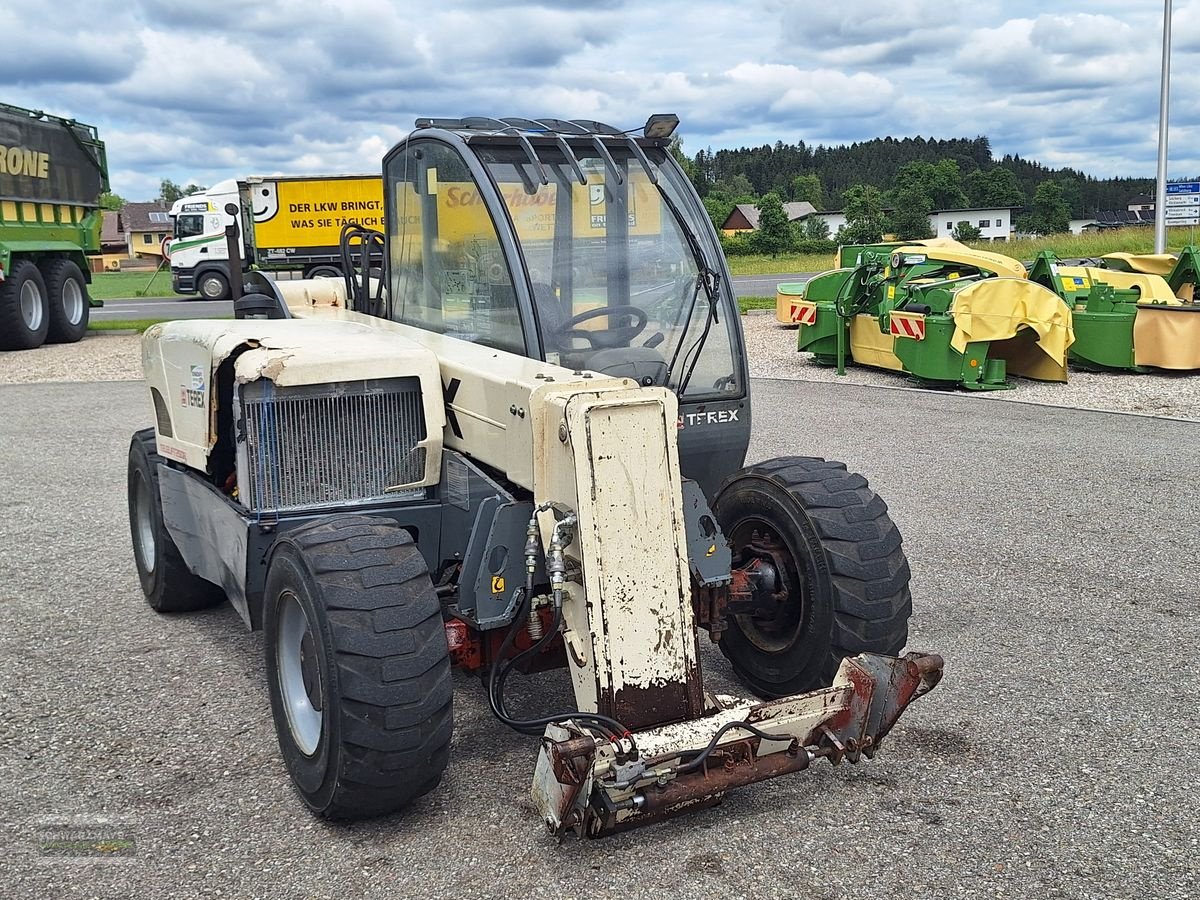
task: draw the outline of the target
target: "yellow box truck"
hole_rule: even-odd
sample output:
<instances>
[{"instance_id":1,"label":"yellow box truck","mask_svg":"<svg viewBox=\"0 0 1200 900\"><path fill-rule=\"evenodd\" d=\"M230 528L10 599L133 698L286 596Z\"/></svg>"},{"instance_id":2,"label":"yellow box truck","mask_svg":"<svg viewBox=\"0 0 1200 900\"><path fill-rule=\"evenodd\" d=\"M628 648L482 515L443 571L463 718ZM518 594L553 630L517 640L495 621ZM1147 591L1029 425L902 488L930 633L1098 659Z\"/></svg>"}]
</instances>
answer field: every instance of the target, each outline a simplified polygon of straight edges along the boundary
<instances>
[{"instance_id":1,"label":"yellow box truck","mask_svg":"<svg viewBox=\"0 0 1200 900\"><path fill-rule=\"evenodd\" d=\"M339 246L340 229L348 222L383 231L384 213L381 176L339 175L335 176L271 176L222 181L204 192L177 199L170 212L174 222L174 236L168 247L175 292L182 294L198 293L205 299L224 299L230 296L226 227L234 220L226 211L227 204L236 204L243 267L270 270L294 270L308 277L342 274Z\"/></svg>"}]
</instances>

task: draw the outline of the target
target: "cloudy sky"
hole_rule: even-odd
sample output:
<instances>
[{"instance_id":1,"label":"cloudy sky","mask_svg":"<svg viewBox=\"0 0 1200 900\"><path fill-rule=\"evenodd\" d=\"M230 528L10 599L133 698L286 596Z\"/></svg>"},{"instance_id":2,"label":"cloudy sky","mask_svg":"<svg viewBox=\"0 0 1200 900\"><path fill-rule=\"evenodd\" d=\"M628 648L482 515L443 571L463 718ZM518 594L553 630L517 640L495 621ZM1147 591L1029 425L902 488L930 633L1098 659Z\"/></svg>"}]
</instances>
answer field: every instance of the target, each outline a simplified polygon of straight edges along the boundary
<instances>
[{"instance_id":1,"label":"cloudy sky","mask_svg":"<svg viewBox=\"0 0 1200 900\"><path fill-rule=\"evenodd\" d=\"M512 0L443 0L439 3L374 0L58 0L53 5L21 4L6 16L5 53L0 54L1 100L95 123L107 143L114 190L129 199L152 199L162 178L207 184L252 174L377 172L382 154L422 115L508 115L594 118L624 127L639 126L650 112L677 112L686 151L776 142L842 143L884 135L989 136L996 154L1009 152L1098 175L1154 175L1163 4L1154 0L1070 0L1066 2L921 0L808 4L783 0L614 0L519 2ZM1170 178L1200 175L1200 0L1174 0Z\"/></svg>"}]
</instances>

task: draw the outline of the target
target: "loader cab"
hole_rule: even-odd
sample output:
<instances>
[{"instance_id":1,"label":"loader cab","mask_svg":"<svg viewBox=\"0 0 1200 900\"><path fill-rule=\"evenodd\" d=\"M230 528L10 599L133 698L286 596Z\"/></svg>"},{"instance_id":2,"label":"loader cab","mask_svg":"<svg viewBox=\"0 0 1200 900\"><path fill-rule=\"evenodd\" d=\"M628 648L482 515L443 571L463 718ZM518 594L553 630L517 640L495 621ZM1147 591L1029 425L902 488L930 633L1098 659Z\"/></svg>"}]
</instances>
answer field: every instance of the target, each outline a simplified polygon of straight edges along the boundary
<instances>
[{"instance_id":1,"label":"loader cab","mask_svg":"<svg viewBox=\"0 0 1200 900\"><path fill-rule=\"evenodd\" d=\"M637 139L594 121L481 119L418 120L418 128L387 155L384 164L387 240L388 316L398 321L571 368L630 378L642 385L669 387L680 399L680 449L682 467L711 493L723 475L743 465L749 434L747 368L735 297L713 227L690 183L668 152L668 135Z\"/></svg>"}]
</instances>

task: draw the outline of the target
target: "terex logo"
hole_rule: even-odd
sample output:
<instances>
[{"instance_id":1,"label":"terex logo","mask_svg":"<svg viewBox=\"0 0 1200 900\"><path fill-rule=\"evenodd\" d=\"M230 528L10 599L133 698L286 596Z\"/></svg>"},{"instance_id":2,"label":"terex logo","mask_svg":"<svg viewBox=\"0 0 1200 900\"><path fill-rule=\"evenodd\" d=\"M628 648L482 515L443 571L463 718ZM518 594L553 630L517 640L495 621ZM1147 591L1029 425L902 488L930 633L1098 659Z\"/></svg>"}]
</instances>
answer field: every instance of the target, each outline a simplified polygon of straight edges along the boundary
<instances>
[{"instance_id":1,"label":"terex logo","mask_svg":"<svg viewBox=\"0 0 1200 900\"><path fill-rule=\"evenodd\" d=\"M678 422L678 428L682 428L703 425L725 424L739 421L737 409L679 414Z\"/></svg>"}]
</instances>

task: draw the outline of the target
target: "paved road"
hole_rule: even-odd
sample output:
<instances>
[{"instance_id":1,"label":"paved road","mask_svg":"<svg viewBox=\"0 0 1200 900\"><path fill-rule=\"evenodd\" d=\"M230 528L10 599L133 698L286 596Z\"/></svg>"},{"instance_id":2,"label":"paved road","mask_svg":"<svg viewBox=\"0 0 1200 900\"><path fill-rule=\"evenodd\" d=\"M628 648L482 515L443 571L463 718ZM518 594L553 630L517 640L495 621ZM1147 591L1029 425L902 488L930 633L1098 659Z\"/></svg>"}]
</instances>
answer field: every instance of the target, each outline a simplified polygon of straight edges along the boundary
<instances>
[{"instance_id":1,"label":"paved road","mask_svg":"<svg viewBox=\"0 0 1200 900\"><path fill-rule=\"evenodd\" d=\"M144 298L142 299L120 299L106 300L103 307L90 310L90 317L92 321L162 318L182 319L233 316L232 302L228 301L187 300L168 298Z\"/></svg>"},{"instance_id":2,"label":"paved road","mask_svg":"<svg viewBox=\"0 0 1200 900\"><path fill-rule=\"evenodd\" d=\"M477 682L460 677L451 765L441 786L404 815L350 826L316 822L299 806L278 759L264 687L261 637L245 633L229 608L189 616L157 617L144 606L132 565L124 504L125 452L130 432L151 422L142 387L132 383L0 386L0 829L6 897L498 897L991 897L1030 898L1191 897L1200 878L1200 775L1197 646L1200 642L1200 484L1174 462L1200 435L1193 424L845 386L758 381L753 457L825 453L851 460L888 500L912 560L915 614L910 645L946 654L947 678L903 718L878 759L860 766L827 767L737 791L718 809L601 842L555 844L545 837L526 800L537 740L512 735L492 721ZM133 861L62 863L38 856L39 843L68 822L81 834L135 841ZM551 673L514 698L525 710L566 702L564 677ZM730 689L730 669L705 640L702 654L710 687Z\"/></svg>"},{"instance_id":3,"label":"paved road","mask_svg":"<svg viewBox=\"0 0 1200 900\"><path fill-rule=\"evenodd\" d=\"M199 318L233 315L232 304L226 301L183 300L179 298L107 299L103 308L91 310L91 318L99 321L144 318ZM816 273L791 273L774 275L733 276L732 279L737 296L775 296L775 285L782 282L804 281Z\"/></svg>"}]
</instances>

